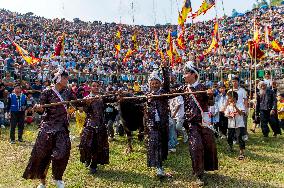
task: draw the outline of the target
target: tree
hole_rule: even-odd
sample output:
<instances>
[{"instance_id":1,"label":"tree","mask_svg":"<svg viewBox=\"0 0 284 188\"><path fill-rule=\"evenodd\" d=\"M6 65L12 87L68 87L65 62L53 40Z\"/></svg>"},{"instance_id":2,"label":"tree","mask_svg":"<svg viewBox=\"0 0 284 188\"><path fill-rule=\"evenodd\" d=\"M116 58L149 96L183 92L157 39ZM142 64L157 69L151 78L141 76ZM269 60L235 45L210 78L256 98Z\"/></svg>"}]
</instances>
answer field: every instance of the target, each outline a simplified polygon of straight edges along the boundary
<instances>
[{"instance_id":1,"label":"tree","mask_svg":"<svg viewBox=\"0 0 284 188\"><path fill-rule=\"evenodd\" d=\"M29 17L32 16L33 16L34 13L30 12L29 12L24 15Z\"/></svg>"},{"instance_id":2,"label":"tree","mask_svg":"<svg viewBox=\"0 0 284 188\"><path fill-rule=\"evenodd\" d=\"M74 23L78 23L82 21L78 18L75 18L73 19Z\"/></svg>"},{"instance_id":3,"label":"tree","mask_svg":"<svg viewBox=\"0 0 284 188\"><path fill-rule=\"evenodd\" d=\"M269 6L268 2L266 1L268 0L256 0L256 3L253 4L253 8L260 8L261 6L265 6L263 5Z\"/></svg>"},{"instance_id":4,"label":"tree","mask_svg":"<svg viewBox=\"0 0 284 188\"><path fill-rule=\"evenodd\" d=\"M235 8L234 10L233 8L232 13L232 17L236 17L238 14L238 13Z\"/></svg>"},{"instance_id":5,"label":"tree","mask_svg":"<svg viewBox=\"0 0 284 188\"><path fill-rule=\"evenodd\" d=\"M280 3L284 0L271 0L271 5L274 6L278 6L282 4Z\"/></svg>"},{"instance_id":6,"label":"tree","mask_svg":"<svg viewBox=\"0 0 284 188\"><path fill-rule=\"evenodd\" d=\"M268 6L269 5L267 1L268 0L261 0L260 3L261 6L266 5Z\"/></svg>"}]
</instances>

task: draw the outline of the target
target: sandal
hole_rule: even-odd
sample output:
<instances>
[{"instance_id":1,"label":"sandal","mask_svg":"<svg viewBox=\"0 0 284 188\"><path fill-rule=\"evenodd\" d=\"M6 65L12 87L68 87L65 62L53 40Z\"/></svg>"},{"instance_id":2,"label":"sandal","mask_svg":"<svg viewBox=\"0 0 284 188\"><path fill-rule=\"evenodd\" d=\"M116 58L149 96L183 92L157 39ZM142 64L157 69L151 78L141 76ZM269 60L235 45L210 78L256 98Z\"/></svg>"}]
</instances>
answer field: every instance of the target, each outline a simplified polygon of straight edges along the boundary
<instances>
[{"instance_id":1,"label":"sandal","mask_svg":"<svg viewBox=\"0 0 284 188\"><path fill-rule=\"evenodd\" d=\"M238 158L240 160L242 160L246 157L242 154L240 154Z\"/></svg>"}]
</instances>

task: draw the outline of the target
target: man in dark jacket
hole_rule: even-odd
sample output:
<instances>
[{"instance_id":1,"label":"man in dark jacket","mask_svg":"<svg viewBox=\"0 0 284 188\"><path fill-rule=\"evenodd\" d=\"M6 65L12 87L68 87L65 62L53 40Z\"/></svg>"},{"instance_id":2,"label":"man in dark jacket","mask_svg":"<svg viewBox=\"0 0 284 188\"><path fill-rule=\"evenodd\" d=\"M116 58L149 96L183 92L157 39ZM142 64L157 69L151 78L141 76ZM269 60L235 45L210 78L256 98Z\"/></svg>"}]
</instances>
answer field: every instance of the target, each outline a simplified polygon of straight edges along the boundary
<instances>
[{"instance_id":1,"label":"man in dark jacket","mask_svg":"<svg viewBox=\"0 0 284 188\"><path fill-rule=\"evenodd\" d=\"M104 110L106 123L107 124L109 140L112 141L114 138L114 130L113 125L115 120L118 113L117 109L111 104L107 104L105 107L105 112Z\"/></svg>"},{"instance_id":2,"label":"man in dark jacket","mask_svg":"<svg viewBox=\"0 0 284 188\"><path fill-rule=\"evenodd\" d=\"M260 123L262 131L264 137L268 137L269 131L268 122L270 126L274 133L274 136L277 136L277 134L281 134L281 131L275 117L276 116L277 104L277 100L274 91L267 87L266 83L264 81L260 81L258 87L259 85L259 92L257 95L256 114L256 115L260 117Z\"/></svg>"},{"instance_id":3,"label":"man in dark jacket","mask_svg":"<svg viewBox=\"0 0 284 188\"><path fill-rule=\"evenodd\" d=\"M25 95L22 92L21 87L20 85L16 85L14 89L14 92L10 94L8 98L7 111L10 112L10 126L11 124L10 131L10 142L11 144L15 144L15 130L18 125L18 140L19 142L23 142L22 136L23 134L24 126L25 112L27 104L27 100Z\"/></svg>"}]
</instances>

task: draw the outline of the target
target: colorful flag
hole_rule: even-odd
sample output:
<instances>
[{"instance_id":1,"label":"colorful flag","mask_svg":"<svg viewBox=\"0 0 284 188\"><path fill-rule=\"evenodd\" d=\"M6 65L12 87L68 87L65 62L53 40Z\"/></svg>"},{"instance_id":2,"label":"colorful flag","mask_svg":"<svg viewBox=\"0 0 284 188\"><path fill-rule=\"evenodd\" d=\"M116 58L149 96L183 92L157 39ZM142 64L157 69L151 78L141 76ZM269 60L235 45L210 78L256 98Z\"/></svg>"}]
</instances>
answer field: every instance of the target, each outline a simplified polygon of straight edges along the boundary
<instances>
[{"instance_id":1,"label":"colorful flag","mask_svg":"<svg viewBox=\"0 0 284 188\"><path fill-rule=\"evenodd\" d=\"M218 43L216 38L214 37L213 36L212 41L209 47L204 53L204 55L206 55L212 51L214 49L218 48Z\"/></svg>"},{"instance_id":2,"label":"colorful flag","mask_svg":"<svg viewBox=\"0 0 284 188\"><path fill-rule=\"evenodd\" d=\"M134 53L138 51L138 47L137 38L136 31L135 31L131 38L131 41L132 45L131 43L130 47L127 52L123 60L123 62L126 62Z\"/></svg>"},{"instance_id":3,"label":"colorful flag","mask_svg":"<svg viewBox=\"0 0 284 188\"><path fill-rule=\"evenodd\" d=\"M187 17L188 17L188 13L192 11L191 5L191 1L189 0L185 0L184 3L184 4L180 13L179 12L178 21L178 25L182 26L186 21Z\"/></svg>"},{"instance_id":4,"label":"colorful flag","mask_svg":"<svg viewBox=\"0 0 284 188\"><path fill-rule=\"evenodd\" d=\"M119 53L121 49L121 48L120 44L116 44L118 45L115 45L116 52L115 53L115 57L118 58Z\"/></svg>"},{"instance_id":5,"label":"colorful flag","mask_svg":"<svg viewBox=\"0 0 284 188\"><path fill-rule=\"evenodd\" d=\"M265 53L261 50L259 48L255 43L253 40L249 40L248 43L249 54L251 58L262 59L265 57Z\"/></svg>"},{"instance_id":6,"label":"colorful flag","mask_svg":"<svg viewBox=\"0 0 284 188\"><path fill-rule=\"evenodd\" d=\"M156 47L155 48L156 54L160 56L163 61L165 60L165 58L163 52L159 47L159 43L158 36L156 30L154 31L155 43Z\"/></svg>"},{"instance_id":7,"label":"colorful flag","mask_svg":"<svg viewBox=\"0 0 284 188\"><path fill-rule=\"evenodd\" d=\"M253 40L256 46L259 46L260 38L260 36L258 26L259 25L255 24L255 28L253 36Z\"/></svg>"},{"instance_id":8,"label":"colorful flag","mask_svg":"<svg viewBox=\"0 0 284 188\"><path fill-rule=\"evenodd\" d=\"M133 46L132 49L137 51L138 50L138 46L136 33L135 31L131 38Z\"/></svg>"},{"instance_id":9,"label":"colorful flag","mask_svg":"<svg viewBox=\"0 0 284 188\"><path fill-rule=\"evenodd\" d=\"M216 21L214 27L214 29L212 35L216 37L218 37L218 33L219 27L218 21Z\"/></svg>"},{"instance_id":10,"label":"colorful flag","mask_svg":"<svg viewBox=\"0 0 284 188\"><path fill-rule=\"evenodd\" d=\"M177 28L178 32L177 44L179 48L179 49L184 50L186 49L184 38L185 29L184 26L177 25L179 26Z\"/></svg>"},{"instance_id":11,"label":"colorful flag","mask_svg":"<svg viewBox=\"0 0 284 188\"><path fill-rule=\"evenodd\" d=\"M218 32L219 26L218 21L216 21L214 27L214 29L212 33L212 41L209 47L203 54L206 55L212 51L213 49L217 49L219 45L218 44L219 39L218 36Z\"/></svg>"},{"instance_id":12,"label":"colorful flag","mask_svg":"<svg viewBox=\"0 0 284 188\"><path fill-rule=\"evenodd\" d=\"M158 35L156 31L157 30L154 31L155 43L156 47L155 48L156 54L160 56L163 61L165 60L164 53L163 52L159 47L159 42Z\"/></svg>"},{"instance_id":13,"label":"colorful flag","mask_svg":"<svg viewBox=\"0 0 284 188\"><path fill-rule=\"evenodd\" d=\"M131 49L128 49L128 50L123 60L123 64L124 63L129 60L129 58L134 54L132 53L136 52Z\"/></svg>"},{"instance_id":14,"label":"colorful flag","mask_svg":"<svg viewBox=\"0 0 284 188\"><path fill-rule=\"evenodd\" d=\"M272 35L271 30L272 30L271 26L266 25L265 28L265 43L274 51L278 53L284 53L284 48L277 40L276 41Z\"/></svg>"},{"instance_id":15,"label":"colorful flag","mask_svg":"<svg viewBox=\"0 0 284 188\"><path fill-rule=\"evenodd\" d=\"M182 61L182 51L178 49L178 48L175 42L173 42L173 58L172 65L174 65L174 63L181 63Z\"/></svg>"},{"instance_id":16,"label":"colorful flag","mask_svg":"<svg viewBox=\"0 0 284 188\"><path fill-rule=\"evenodd\" d=\"M168 47L167 54L172 64L173 64L174 59L172 58L174 58L173 53L173 46L172 42L171 31L169 30L167 39Z\"/></svg>"},{"instance_id":17,"label":"colorful flag","mask_svg":"<svg viewBox=\"0 0 284 188\"><path fill-rule=\"evenodd\" d=\"M158 36L156 31L155 29L154 33L155 47L156 45L155 50L158 55L160 53L159 44Z\"/></svg>"},{"instance_id":18,"label":"colorful flag","mask_svg":"<svg viewBox=\"0 0 284 188\"><path fill-rule=\"evenodd\" d=\"M192 17L195 18L202 14L204 14L211 8L215 5L215 0L204 0L198 11L196 13L192 14Z\"/></svg>"},{"instance_id":19,"label":"colorful flag","mask_svg":"<svg viewBox=\"0 0 284 188\"><path fill-rule=\"evenodd\" d=\"M35 56L29 55L28 51L25 50L16 43L13 40L12 44L16 47L16 49L18 52L22 57L28 64L33 65L41 61L41 60L42 59L38 58L33 57Z\"/></svg>"},{"instance_id":20,"label":"colorful flag","mask_svg":"<svg viewBox=\"0 0 284 188\"><path fill-rule=\"evenodd\" d=\"M55 51L53 55L53 57L59 56L63 56L64 54L64 45L65 39L65 35L63 32L62 36L59 36L57 40L57 43L55 47Z\"/></svg>"},{"instance_id":21,"label":"colorful flag","mask_svg":"<svg viewBox=\"0 0 284 188\"><path fill-rule=\"evenodd\" d=\"M121 33L120 29L119 29L116 34L116 40L115 38L116 43L115 41L116 44L114 46L116 50L115 55L116 58L118 58L121 48Z\"/></svg>"},{"instance_id":22,"label":"colorful flag","mask_svg":"<svg viewBox=\"0 0 284 188\"><path fill-rule=\"evenodd\" d=\"M120 39L121 37L121 31L119 29L116 34L116 38Z\"/></svg>"},{"instance_id":23,"label":"colorful flag","mask_svg":"<svg viewBox=\"0 0 284 188\"><path fill-rule=\"evenodd\" d=\"M278 41L274 40L270 43L270 47L276 52L281 53L279 52L284 53L284 47L280 45L280 43Z\"/></svg>"}]
</instances>

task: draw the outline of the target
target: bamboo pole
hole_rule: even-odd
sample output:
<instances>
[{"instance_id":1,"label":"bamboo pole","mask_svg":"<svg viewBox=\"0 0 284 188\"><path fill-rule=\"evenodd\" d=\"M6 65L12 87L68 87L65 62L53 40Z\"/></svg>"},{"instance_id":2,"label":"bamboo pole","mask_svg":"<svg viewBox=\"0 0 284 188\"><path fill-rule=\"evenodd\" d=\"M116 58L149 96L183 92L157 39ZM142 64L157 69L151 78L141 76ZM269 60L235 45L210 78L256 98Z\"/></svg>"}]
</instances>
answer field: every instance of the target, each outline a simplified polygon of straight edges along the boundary
<instances>
[{"instance_id":1,"label":"bamboo pole","mask_svg":"<svg viewBox=\"0 0 284 188\"><path fill-rule=\"evenodd\" d=\"M174 93L169 94L155 95L145 95L130 97L121 97L122 100L127 100L143 98L156 98L171 97L183 95L187 95L203 93L207 93L207 91L197 91L195 92ZM113 94L109 95L99 95L95 97L81 99L77 100L65 101L54 103L47 104L41 105L39 106L43 108L48 108L48 107L64 105L69 104L80 102L97 99L101 97L115 96L119 96L119 94Z\"/></svg>"}]
</instances>

